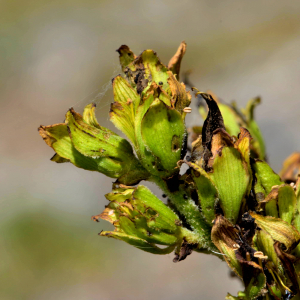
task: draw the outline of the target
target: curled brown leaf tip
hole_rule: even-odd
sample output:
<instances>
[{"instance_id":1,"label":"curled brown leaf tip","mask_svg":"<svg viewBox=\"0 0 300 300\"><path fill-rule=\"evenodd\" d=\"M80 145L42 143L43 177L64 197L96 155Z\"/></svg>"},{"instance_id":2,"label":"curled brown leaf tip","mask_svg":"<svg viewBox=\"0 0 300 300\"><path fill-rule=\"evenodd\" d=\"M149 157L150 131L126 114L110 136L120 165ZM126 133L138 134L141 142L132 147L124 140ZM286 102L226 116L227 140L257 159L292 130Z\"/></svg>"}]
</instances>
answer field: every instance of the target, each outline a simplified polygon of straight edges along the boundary
<instances>
[{"instance_id":1,"label":"curled brown leaf tip","mask_svg":"<svg viewBox=\"0 0 300 300\"><path fill-rule=\"evenodd\" d=\"M279 174L282 180L288 183L294 182L297 180L297 176L300 172L300 152L296 152L294 153L293 153L284 161L282 170L281 170Z\"/></svg>"},{"instance_id":2,"label":"curled brown leaf tip","mask_svg":"<svg viewBox=\"0 0 300 300\"><path fill-rule=\"evenodd\" d=\"M247 138L251 140L252 138L250 132L245 128L244 127L240 127L240 132L238 136L238 140L235 142L235 146L238 147L238 145L242 142L244 138Z\"/></svg>"},{"instance_id":3,"label":"curled brown leaf tip","mask_svg":"<svg viewBox=\"0 0 300 300\"><path fill-rule=\"evenodd\" d=\"M179 81L179 76L181 61L186 51L187 44L183 41L180 45L175 54L170 60L168 64L168 69L174 73L172 74L177 74L177 78Z\"/></svg>"},{"instance_id":4,"label":"curled brown leaf tip","mask_svg":"<svg viewBox=\"0 0 300 300\"><path fill-rule=\"evenodd\" d=\"M55 127L60 126L65 126L65 124L63 123L60 123L52 125L48 126L45 126L41 125L38 129L38 131L40 135L48 146L52 147L53 143L57 141L56 140L51 134L51 132Z\"/></svg>"},{"instance_id":5,"label":"curled brown leaf tip","mask_svg":"<svg viewBox=\"0 0 300 300\"><path fill-rule=\"evenodd\" d=\"M209 171L209 167L207 167L208 161L212 155L212 140L216 130L219 129L223 130L226 134L223 118L217 103L210 94L199 92L196 94L201 94L201 95L206 102L208 106L209 111L207 116L204 122L202 130L202 143L204 150L203 154L204 164L204 168L208 171Z\"/></svg>"},{"instance_id":6,"label":"curled brown leaf tip","mask_svg":"<svg viewBox=\"0 0 300 300\"><path fill-rule=\"evenodd\" d=\"M223 118L219 108L216 102L211 95L204 93L200 94L206 102L208 106L209 110L206 120L204 121L202 133L202 140L203 146L204 146L209 149L210 149L210 145L214 131L217 129L225 129Z\"/></svg>"}]
</instances>

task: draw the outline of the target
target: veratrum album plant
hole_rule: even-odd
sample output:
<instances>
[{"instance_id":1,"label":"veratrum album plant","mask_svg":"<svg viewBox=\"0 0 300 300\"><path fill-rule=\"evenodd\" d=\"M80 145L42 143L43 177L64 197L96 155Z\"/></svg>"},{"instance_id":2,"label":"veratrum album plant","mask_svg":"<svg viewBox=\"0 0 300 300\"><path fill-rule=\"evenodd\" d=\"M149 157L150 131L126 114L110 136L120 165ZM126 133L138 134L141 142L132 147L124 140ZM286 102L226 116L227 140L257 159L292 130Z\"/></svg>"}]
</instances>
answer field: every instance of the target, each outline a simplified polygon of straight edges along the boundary
<instances>
[{"instance_id":1,"label":"veratrum album plant","mask_svg":"<svg viewBox=\"0 0 300 300\"><path fill-rule=\"evenodd\" d=\"M233 103L229 105L222 103L212 93L196 92L197 100L204 99L208 109L200 101L199 112L204 120L203 126L198 125L192 128L186 128L185 119L191 111L190 105L192 96L186 89L185 84L179 81L180 64L187 46L183 41L167 66L163 65L154 51L145 49L138 57L125 44L118 49L121 66L124 74L116 76L112 81L114 98L109 114L114 125L126 135L127 139L100 125L95 118L95 104L86 105L82 115L71 109L67 112L64 123L47 126L40 126L39 131L44 140L56 153L50 160L59 163L70 162L79 168L100 172L115 179L111 192L105 195L109 202L102 213L91 218L96 221L103 219L113 224L115 231L101 231L100 236L115 238L147 252L160 255L174 252L174 262L182 261L193 252L212 254L225 261L235 274L243 281L245 289L236 296L228 294L226 299L290 299L299 294L300 250L300 181L299 177L300 153L294 153L285 162L282 171L278 176L266 162L265 146L260 130L254 118L254 110L260 99L251 99L246 108L241 110ZM141 183L147 180L158 185L167 200L166 204ZM187 165L184 175L180 174L181 165Z\"/></svg>"}]
</instances>

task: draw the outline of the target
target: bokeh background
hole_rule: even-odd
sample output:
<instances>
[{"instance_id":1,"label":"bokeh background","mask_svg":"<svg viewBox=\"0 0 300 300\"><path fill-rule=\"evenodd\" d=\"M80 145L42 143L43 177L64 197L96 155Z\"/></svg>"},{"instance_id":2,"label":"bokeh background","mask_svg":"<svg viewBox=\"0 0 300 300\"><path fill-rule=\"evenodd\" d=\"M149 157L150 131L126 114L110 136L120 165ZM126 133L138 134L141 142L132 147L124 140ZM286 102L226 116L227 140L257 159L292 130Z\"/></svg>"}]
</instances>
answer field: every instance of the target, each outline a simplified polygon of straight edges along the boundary
<instances>
[{"instance_id":1,"label":"bokeh background","mask_svg":"<svg viewBox=\"0 0 300 300\"><path fill-rule=\"evenodd\" d=\"M225 101L236 100L241 107L253 96L261 95L264 100L255 113L266 141L269 160L274 170L279 171L285 157L300 148L299 130L300 124L300 1L183 0L179 1L97 0L0 0L0 130L1 190L0 225L0 300L19 299L42 300L63 299L103 299L107 300L130 299L223 299L228 291L234 294L242 287L238 280L230 278L227 266L216 257L194 253L184 261L176 264L172 263L173 255L157 256L140 251L122 242L97 236L102 229L111 229L110 224L91 222L90 217L102 211L107 202L103 195L110 191L112 181L103 175L78 169L70 164L56 164L49 161L54 152L38 136L37 128L40 124L49 125L63 121L67 109L72 106L79 112L91 101L97 102L97 116L102 125L113 129L108 119L109 105L112 101L111 78L120 73L116 48L127 43L137 55L144 49L154 49L166 64L183 39L189 44L182 66L183 71L192 70L191 79L200 90L211 89ZM191 123L201 125L202 121L195 112L191 117ZM160 192L153 189L159 197Z\"/></svg>"}]
</instances>

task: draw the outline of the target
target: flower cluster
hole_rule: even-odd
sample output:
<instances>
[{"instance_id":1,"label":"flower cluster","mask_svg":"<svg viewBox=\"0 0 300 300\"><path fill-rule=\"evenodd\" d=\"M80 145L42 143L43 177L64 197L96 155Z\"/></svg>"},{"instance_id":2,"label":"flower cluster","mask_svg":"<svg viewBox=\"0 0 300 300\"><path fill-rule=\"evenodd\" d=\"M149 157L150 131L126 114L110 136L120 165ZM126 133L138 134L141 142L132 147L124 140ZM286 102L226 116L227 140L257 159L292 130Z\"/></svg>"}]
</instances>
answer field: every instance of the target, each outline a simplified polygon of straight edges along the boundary
<instances>
[{"instance_id":1,"label":"flower cluster","mask_svg":"<svg viewBox=\"0 0 300 300\"><path fill-rule=\"evenodd\" d=\"M40 127L39 132L47 144L56 152L51 160L59 163L70 162L80 168L99 172L116 179L112 192L106 195L109 203L101 214L91 217L96 221L103 219L113 224L115 231L101 231L100 235L122 240L142 250L155 254L165 254L175 251L174 262L183 260L194 251L216 255L225 260L230 267L244 282L245 290L236 297L228 294L227 299L289 299L299 293L300 250L300 181L298 177L300 166L300 154L296 153L288 158L280 175L275 174L266 161L265 146L260 130L254 118L254 108L260 102L259 98L251 99L245 110L240 110L235 103L228 105L222 102L211 92L198 92L194 95L204 100L208 106L200 105L199 112L205 120L202 126L186 128L185 119L191 110L190 105L192 97L185 84L179 81L180 64L187 47L183 41L167 66L163 65L154 51L145 49L138 57L125 44L118 49L123 76L119 75L112 80L114 98L109 115L113 124L127 136L127 140L99 124L95 116L95 104L86 105L82 116L72 109L67 112L64 123ZM165 204L147 188L139 183L143 180L153 182L160 187L168 200ZM183 164L187 167L184 174L179 173Z\"/></svg>"}]
</instances>

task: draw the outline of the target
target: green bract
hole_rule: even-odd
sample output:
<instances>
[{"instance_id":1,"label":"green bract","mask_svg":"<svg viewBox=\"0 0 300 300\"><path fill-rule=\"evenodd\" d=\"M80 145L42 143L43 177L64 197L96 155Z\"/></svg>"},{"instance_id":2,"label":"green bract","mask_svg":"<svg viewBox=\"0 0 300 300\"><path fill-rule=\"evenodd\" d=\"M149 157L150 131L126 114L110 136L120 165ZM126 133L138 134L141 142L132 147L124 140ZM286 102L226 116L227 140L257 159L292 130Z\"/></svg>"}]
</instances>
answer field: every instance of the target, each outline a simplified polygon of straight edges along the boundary
<instances>
[{"instance_id":1,"label":"green bract","mask_svg":"<svg viewBox=\"0 0 300 300\"><path fill-rule=\"evenodd\" d=\"M71 108L66 115L66 122L59 124L48 126L40 126L39 132L49 146L53 148L56 154L52 159L57 162L71 162L76 166L88 170L97 171L113 178L118 178L119 183L128 184L133 184L149 177L148 173L141 165L135 156L132 148L129 142L106 128L100 126L97 121L94 115L94 105L88 105L85 109L83 117Z\"/></svg>"},{"instance_id":2,"label":"green bract","mask_svg":"<svg viewBox=\"0 0 300 300\"><path fill-rule=\"evenodd\" d=\"M245 110L239 110L235 104L227 105L211 93L197 92L195 96L207 103L207 109L201 104L198 110L205 120L191 129L185 127L185 119L190 111L191 96L179 79L181 61L186 50L186 45L183 41L168 65L164 65L153 50L146 50L137 56L124 44L118 51L123 74L115 77L112 82L114 99L109 112L110 120L128 139L124 138L99 124L95 116L95 103L85 106L82 116L72 109L67 112L65 122L49 126L40 126L39 133L55 153L51 160L60 163L70 162L79 168L99 172L115 179L112 192L105 195L109 203L101 214L93 217L95 221L106 220L114 226L114 231L102 231L100 235L121 240L139 249L155 254L175 253L174 262L182 261L194 251L214 255L223 258L232 270L244 282L245 290L236 297L228 294L226 299L250 300L254 299L267 300L290 299L299 293L300 255L300 153L293 153L284 163L280 176L274 172L265 160L266 155L264 141L254 117L254 109L260 102L259 98L251 99ZM160 188L166 201L162 201L144 186L138 184L143 180L153 182Z\"/></svg>"},{"instance_id":3,"label":"green bract","mask_svg":"<svg viewBox=\"0 0 300 300\"><path fill-rule=\"evenodd\" d=\"M101 235L115 238L123 240L132 245L145 251L157 254L164 254L169 253L174 250L176 244L180 242L181 236L180 226L176 225L180 223L179 218L144 186L140 186L135 189L119 189L115 190L111 193L106 195L106 198L111 201L104 211L99 217L112 223L115 227L115 232L101 232ZM167 248L158 248L155 244L170 246Z\"/></svg>"}]
</instances>

